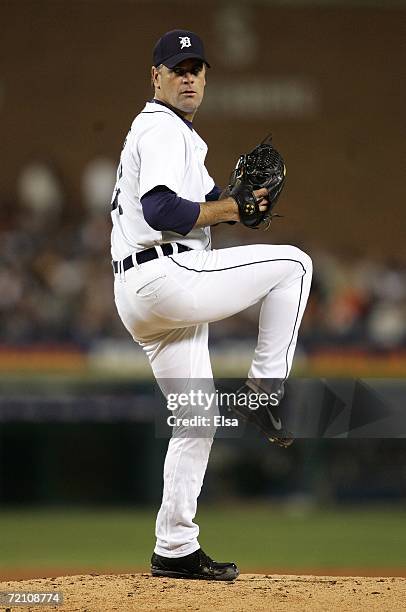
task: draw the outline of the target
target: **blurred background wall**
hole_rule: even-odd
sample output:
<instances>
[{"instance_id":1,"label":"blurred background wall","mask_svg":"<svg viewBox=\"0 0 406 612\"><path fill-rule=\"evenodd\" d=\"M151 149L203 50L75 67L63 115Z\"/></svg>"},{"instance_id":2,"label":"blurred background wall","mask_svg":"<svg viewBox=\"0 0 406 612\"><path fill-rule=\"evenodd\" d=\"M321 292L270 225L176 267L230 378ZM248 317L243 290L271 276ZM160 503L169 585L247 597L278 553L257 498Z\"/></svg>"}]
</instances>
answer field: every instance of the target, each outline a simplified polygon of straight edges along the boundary
<instances>
[{"instance_id":1,"label":"blurred background wall","mask_svg":"<svg viewBox=\"0 0 406 612\"><path fill-rule=\"evenodd\" d=\"M198 31L204 39L212 66L209 72L207 98L196 120L196 127L209 144L209 168L220 184L225 184L236 157L270 131L287 160L289 182L282 206L288 218L277 227L277 238L284 241L292 236L306 244L395 257L406 255L404 235L405 211L402 201L404 196L405 116L406 85L404 77L405 12L390 2L345 4L333 3L275 3L270 1L194 2L186 7L183 2L76 0L69 2L48 0L11 2L3 0L0 6L2 33L0 44L1 121L3 158L0 196L3 202L15 198L16 186L23 164L35 158L50 159L61 172L70 201L70 215L81 215L81 180L86 164L99 154L117 160L128 125L150 95L149 80L152 47L160 34L179 25Z\"/></svg>"}]
</instances>

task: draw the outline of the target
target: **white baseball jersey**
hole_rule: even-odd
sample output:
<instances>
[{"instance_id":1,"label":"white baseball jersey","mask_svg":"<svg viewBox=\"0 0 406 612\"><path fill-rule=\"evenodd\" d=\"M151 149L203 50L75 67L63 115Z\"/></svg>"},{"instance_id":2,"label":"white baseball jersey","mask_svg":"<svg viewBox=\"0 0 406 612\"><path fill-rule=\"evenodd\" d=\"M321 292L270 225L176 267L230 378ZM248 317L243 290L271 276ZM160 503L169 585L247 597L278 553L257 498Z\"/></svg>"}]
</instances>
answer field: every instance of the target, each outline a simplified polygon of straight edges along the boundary
<instances>
[{"instance_id":1,"label":"white baseball jersey","mask_svg":"<svg viewBox=\"0 0 406 612\"><path fill-rule=\"evenodd\" d=\"M214 181L210 176L204 164L207 152L207 145L197 133L193 130L175 113L165 106L147 102L145 108L134 120L124 143L117 172L117 179L112 200L112 222L111 251L113 260L120 260L135 252L168 242L177 242L197 250L210 249L210 227L192 229L185 237L173 231L158 231L149 226L143 215L141 197L158 185L165 185L179 196L194 202L205 202L205 196L214 188Z\"/></svg>"}]
</instances>

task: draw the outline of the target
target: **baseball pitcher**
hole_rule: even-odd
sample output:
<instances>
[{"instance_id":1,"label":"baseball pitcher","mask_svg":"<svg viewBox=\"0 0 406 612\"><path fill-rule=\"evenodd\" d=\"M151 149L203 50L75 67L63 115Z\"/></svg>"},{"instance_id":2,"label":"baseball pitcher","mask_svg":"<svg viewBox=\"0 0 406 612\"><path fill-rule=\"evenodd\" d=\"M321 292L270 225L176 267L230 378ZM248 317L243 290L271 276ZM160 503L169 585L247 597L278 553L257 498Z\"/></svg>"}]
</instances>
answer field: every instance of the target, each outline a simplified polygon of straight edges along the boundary
<instances>
[{"instance_id":1,"label":"baseball pitcher","mask_svg":"<svg viewBox=\"0 0 406 612\"><path fill-rule=\"evenodd\" d=\"M154 46L151 74L154 96L134 119L122 149L112 201L112 250L115 302L123 324L148 357L156 379L165 395L167 380L182 381L213 378L208 348L208 323L234 315L256 303L261 303L258 338L246 384L240 392L249 394L264 390L278 398L277 406L262 406L255 411L239 406L239 415L257 425L269 440L286 447L293 441L283 424L284 382L290 373L299 328L310 290L312 265L310 257L294 246L259 244L211 250L210 226L223 222L242 223L252 229L269 227L277 200L283 188L286 173L284 161L269 138L239 159L226 190L219 188L204 166L208 147L193 127L193 120L204 96L209 65L201 39L194 32L174 30L163 35ZM204 437L171 436L165 461L163 497L156 523L156 543L151 562L152 575L159 576L233 581L239 575L235 563L217 563L203 552L198 541L199 529L194 519L215 430L213 426Z\"/></svg>"}]
</instances>

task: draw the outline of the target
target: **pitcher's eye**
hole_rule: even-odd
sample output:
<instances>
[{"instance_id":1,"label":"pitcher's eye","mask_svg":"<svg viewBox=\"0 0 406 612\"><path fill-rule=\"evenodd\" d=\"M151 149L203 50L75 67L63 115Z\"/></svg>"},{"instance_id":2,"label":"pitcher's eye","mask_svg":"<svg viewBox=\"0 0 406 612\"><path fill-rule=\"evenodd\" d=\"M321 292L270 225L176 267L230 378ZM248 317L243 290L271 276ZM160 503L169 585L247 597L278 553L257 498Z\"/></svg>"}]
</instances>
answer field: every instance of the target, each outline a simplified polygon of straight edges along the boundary
<instances>
[{"instance_id":1,"label":"pitcher's eye","mask_svg":"<svg viewBox=\"0 0 406 612\"><path fill-rule=\"evenodd\" d=\"M203 62L199 61L192 65L189 69L182 67L174 67L172 71L176 76L180 76L183 77L189 72L195 76L197 76L201 71L203 67Z\"/></svg>"},{"instance_id":2,"label":"pitcher's eye","mask_svg":"<svg viewBox=\"0 0 406 612\"><path fill-rule=\"evenodd\" d=\"M192 70L192 74L196 76L202 71L203 65L204 64L200 63L193 66Z\"/></svg>"}]
</instances>

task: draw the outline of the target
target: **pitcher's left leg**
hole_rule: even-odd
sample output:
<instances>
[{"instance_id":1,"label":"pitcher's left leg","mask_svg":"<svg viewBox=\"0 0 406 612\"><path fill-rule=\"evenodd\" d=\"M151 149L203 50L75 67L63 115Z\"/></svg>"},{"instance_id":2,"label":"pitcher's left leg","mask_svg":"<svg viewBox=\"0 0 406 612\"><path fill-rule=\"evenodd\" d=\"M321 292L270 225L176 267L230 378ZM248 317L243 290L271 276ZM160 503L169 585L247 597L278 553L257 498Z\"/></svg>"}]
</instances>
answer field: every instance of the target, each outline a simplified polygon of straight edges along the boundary
<instances>
[{"instance_id":1,"label":"pitcher's left leg","mask_svg":"<svg viewBox=\"0 0 406 612\"><path fill-rule=\"evenodd\" d=\"M299 330L309 295L312 277L312 261L308 255L295 247L291 247L296 262L285 278L270 290L262 302L260 313L258 339L248 378L258 379L285 379L289 376L296 347Z\"/></svg>"}]
</instances>

